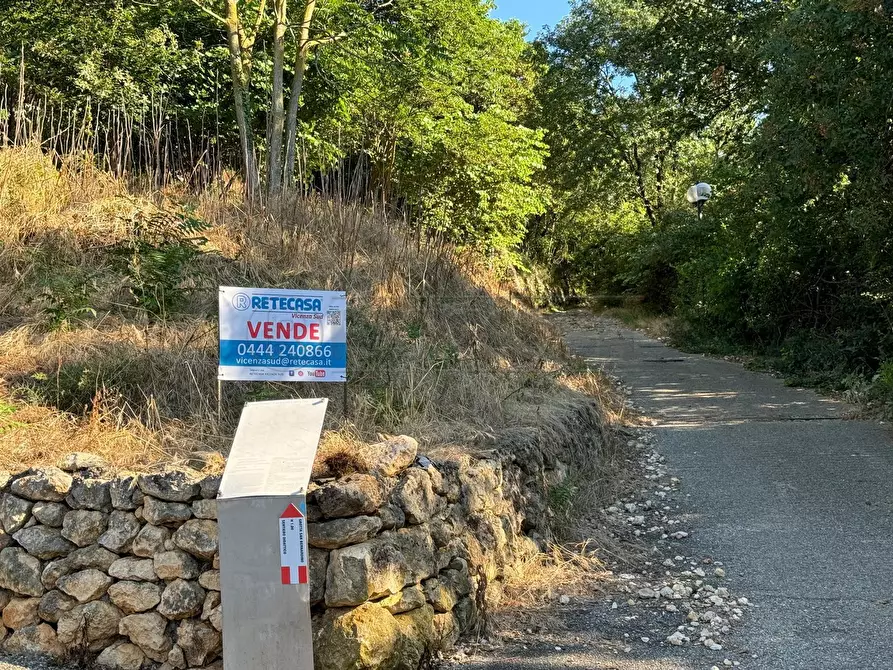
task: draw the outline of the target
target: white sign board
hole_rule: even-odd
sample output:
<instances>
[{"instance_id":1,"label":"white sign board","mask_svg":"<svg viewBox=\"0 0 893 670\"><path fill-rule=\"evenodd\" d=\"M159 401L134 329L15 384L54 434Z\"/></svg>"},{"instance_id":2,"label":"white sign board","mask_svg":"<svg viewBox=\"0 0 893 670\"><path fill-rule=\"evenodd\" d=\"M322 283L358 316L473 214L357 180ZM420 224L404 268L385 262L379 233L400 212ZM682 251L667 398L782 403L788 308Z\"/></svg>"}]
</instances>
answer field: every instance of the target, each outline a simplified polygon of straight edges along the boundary
<instances>
[{"instance_id":1,"label":"white sign board","mask_svg":"<svg viewBox=\"0 0 893 670\"><path fill-rule=\"evenodd\" d=\"M313 670L313 642L310 610L312 569L317 566L312 561L308 544L306 494L327 408L327 399L297 399L249 403L244 408L221 483L217 501L220 554L220 581L223 611L223 650L225 668L238 670Z\"/></svg>"},{"instance_id":2,"label":"white sign board","mask_svg":"<svg viewBox=\"0 0 893 670\"><path fill-rule=\"evenodd\" d=\"M346 292L231 287L219 287L220 348L219 380L345 382L347 353L346 324Z\"/></svg>"}]
</instances>

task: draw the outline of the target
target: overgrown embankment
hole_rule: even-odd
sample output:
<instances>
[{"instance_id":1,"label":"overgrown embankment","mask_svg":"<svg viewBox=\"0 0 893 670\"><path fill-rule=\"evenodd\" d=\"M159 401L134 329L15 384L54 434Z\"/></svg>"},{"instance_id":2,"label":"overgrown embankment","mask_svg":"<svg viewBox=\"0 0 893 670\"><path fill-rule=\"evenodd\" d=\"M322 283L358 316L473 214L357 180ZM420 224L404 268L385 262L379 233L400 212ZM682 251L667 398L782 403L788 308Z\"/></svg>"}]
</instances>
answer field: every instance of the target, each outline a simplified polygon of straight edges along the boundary
<instances>
[{"instance_id":1,"label":"overgrown embankment","mask_svg":"<svg viewBox=\"0 0 893 670\"><path fill-rule=\"evenodd\" d=\"M225 450L244 401L305 395L334 395L325 447L337 450L357 439L373 439L380 433L422 435L425 447L472 446L506 426L537 425L604 390L604 382L568 360L556 335L511 297L517 294L510 278L495 279L479 257L454 251L437 238L424 238L371 205L323 197L285 198L260 210L228 194L209 192L194 198L175 191L144 193L91 168L88 160L69 157L54 163L34 148L0 150L0 422L0 468L53 463L73 449L95 452L114 464L128 467L182 457L195 449ZM346 290L349 296L349 412L345 418L340 392L327 385L226 384L221 418L216 416L217 285L305 287Z\"/></svg>"}]
</instances>

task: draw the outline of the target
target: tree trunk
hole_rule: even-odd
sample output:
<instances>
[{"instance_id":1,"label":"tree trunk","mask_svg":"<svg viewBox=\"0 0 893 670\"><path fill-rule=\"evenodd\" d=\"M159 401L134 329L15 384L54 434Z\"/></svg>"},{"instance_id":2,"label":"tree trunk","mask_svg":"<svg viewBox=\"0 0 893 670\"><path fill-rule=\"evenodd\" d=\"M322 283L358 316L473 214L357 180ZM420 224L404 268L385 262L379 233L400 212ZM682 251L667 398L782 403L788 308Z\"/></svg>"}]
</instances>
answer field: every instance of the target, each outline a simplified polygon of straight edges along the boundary
<instances>
[{"instance_id":1,"label":"tree trunk","mask_svg":"<svg viewBox=\"0 0 893 670\"><path fill-rule=\"evenodd\" d=\"M657 152L657 163L655 180L656 202L656 209L659 217L664 209L664 196L663 192L664 180L664 167L666 152L667 151L662 149Z\"/></svg>"},{"instance_id":2,"label":"tree trunk","mask_svg":"<svg viewBox=\"0 0 893 670\"><path fill-rule=\"evenodd\" d=\"M297 116L300 105L300 100L307 63L310 44L310 30L314 12L316 7L316 0L307 0L300 29L300 34L297 46L298 48L289 106L286 130L285 175L285 181L286 187L293 182L296 151Z\"/></svg>"},{"instance_id":3,"label":"tree trunk","mask_svg":"<svg viewBox=\"0 0 893 670\"><path fill-rule=\"evenodd\" d=\"M268 151L268 193L271 197L280 191L282 182L282 144L285 124L284 97L284 56L285 44L284 40L287 27L287 0L275 0L273 4L275 19L273 41L272 97L270 119L270 139Z\"/></svg>"},{"instance_id":4,"label":"tree trunk","mask_svg":"<svg viewBox=\"0 0 893 670\"><path fill-rule=\"evenodd\" d=\"M252 197L258 193L259 177L257 170L253 138L251 128L251 117L250 104L247 99L247 89L248 85L247 76L243 66L243 57L240 36L242 28L238 12L237 0L226 0L227 13L226 18L227 42L230 58L233 85L234 105L240 140L240 146L248 195Z\"/></svg>"},{"instance_id":5,"label":"tree trunk","mask_svg":"<svg viewBox=\"0 0 893 670\"><path fill-rule=\"evenodd\" d=\"M307 54L304 49L300 49L296 62L289 106L286 133L285 180L286 188L294 182L294 170L296 155L297 116L300 104L300 99L307 59Z\"/></svg>"},{"instance_id":6,"label":"tree trunk","mask_svg":"<svg viewBox=\"0 0 893 670\"><path fill-rule=\"evenodd\" d=\"M648 218L653 228L657 226L657 217L652 203L647 194L647 189L644 179L642 162L639 155L637 143L633 142L633 154L634 170L637 181L637 191L645 209Z\"/></svg>"}]
</instances>

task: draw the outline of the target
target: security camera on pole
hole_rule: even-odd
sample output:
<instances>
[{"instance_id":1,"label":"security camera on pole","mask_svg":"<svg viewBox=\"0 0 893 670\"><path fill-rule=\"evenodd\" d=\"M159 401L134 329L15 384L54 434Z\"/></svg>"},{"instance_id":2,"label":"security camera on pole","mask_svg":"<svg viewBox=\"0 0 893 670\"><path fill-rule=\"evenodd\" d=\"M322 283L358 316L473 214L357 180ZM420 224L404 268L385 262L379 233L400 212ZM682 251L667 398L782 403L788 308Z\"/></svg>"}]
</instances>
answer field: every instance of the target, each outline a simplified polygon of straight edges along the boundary
<instances>
[{"instance_id":1,"label":"security camera on pole","mask_svg":"<svg viewBox=\"0 0 893 670\"><path fill-rule=\"evenodd\" d=\"M703 206L706 201L709 200L712 194L712 188L708 183L700 182L689 188L686 194L686 199L697 207L699 221L702 218Z\"/></svg>"}]
</instances>

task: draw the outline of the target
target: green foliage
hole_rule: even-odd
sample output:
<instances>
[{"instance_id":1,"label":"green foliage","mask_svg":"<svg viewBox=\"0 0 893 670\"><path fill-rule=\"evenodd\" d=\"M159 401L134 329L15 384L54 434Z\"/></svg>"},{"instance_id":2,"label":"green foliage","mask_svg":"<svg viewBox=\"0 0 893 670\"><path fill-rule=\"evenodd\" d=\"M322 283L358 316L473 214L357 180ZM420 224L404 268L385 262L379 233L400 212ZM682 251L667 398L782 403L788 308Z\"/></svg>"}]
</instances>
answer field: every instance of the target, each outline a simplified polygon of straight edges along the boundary
<instances>
[{"instance_id":1,"label":"green foliage","mask_svg":"<svg viewBox=\"0 0 893 670\"><path fill-rule=\"evenodd\" d=\"M549 508L556 516L559 520L564 521L568 519L574 507L575 498L579 488L570 478L561 483L551 486L548 491L548 504Z\"/></svg>"},{"instance_id":2,"label":"green foliage","mask_svg":"<svg viewBox=\"0 0 893 670\"><path fill-rule=\"evenodd\" d=\"M544 211L547 198L535 179L542 169L546 151L541 132L526 123L534 104L533 89L539 70L519 23L504 23L488 17L490 4L479 0L405 0L369 15L347 1L329 7L322 21L331 25L328 31L347 30L347 39L317 53L309 71L302 114L302 139L318 169L325 169L345 157L365 159L373 188L386 197L400 199L420 227L443 234L448 240L490 249L511 249L521 241L529 218Z\"/></svg>"},{"instance_id":3,"label":"green foliage","mask_svg":"<svg viewBox=\"0 0 893 670\"><path fill-rule=\"evenodd\" d=\"M680 0L649 0L632 4L594 0L576 4L569 17L544 39L544 51L550 68L539 89L551 153L549 176L557 205L548 224L534 229L527 245L558 270L556 279L572 290L603 293L633 292L680 317L679 335L690 345L711 350L755 352L794 382L840 390L870 387L883 397L888 363L893 357L893 169L893 97L893 19L888 8L844 1L687 3ZM715 193L700 222L681 196L696 179L714 184Z\"/></svg>"},{"instance_id":4,"label":"green foliage","mask_svg":"<svg viewBox=\"0 0 893 670\"><path fill-rule=\"evenodd\" d=\"M64 276L55 277L42 291L41 298L44 304L40 312L46 317L48 329L55 330L68 328L74 321L89 316L96 317L97 313L94 307L94 299L96 287L95 278L91 276L83 277L72 277Z\"/></svg>"},{"instance_id":5,"label":"green foliage","mask_svg":"<svg viewBox=\"0 0 893 670\"><path fill-rule=\"evenodd\" d=\"M146 378L146 370L139 360L134 358L123 358L111 363L64 363L51 373L35 373L20 381L16 393L29 403L55 407L76 416L82 416L90 413L99 399L107 406L124 398L143 398Z\"/></svg>"},{"instance_id":6,"label":"green foliage","mask_svg":"<svg viewBox=\"0 0 893 670\"><path fill-rule=\"evenodd\" d=\"M73 102L99 101L136 110L147 107L153 99L172 88L171 84L188 71L196 44L184 46L170 26L172 16L157 4L124 2L120 0L21 0L4 9L0 23L0 71L13 85L18 72L20 49L24 45L28 86L41 96Z\"/></svg>"},{"instance_id":7,"label":"green foliage","mask_svg":"<svg viewBox=\"0 0 893 670\"><path fill-rule=\"evenodd\" d=\"M23 426L23 423L16 421L12 418L18 409L15 406L2 398L0 398L0 434L11 429Z\"/></svg>"},{"instance_id":8,"label":"green foliage","mask_svg":"<svg viewBox=\"0 0 893 670\"><path fill-rule=\"evenodd\" d=\"M187 280L201 278L201 272L195 261L203 254L202 246L208 241L199 234L208 228L208 224L186 211L162 211L149 213L139 212L129 221L130 233L125 241L117 245L113 251L116 267L127 277L129 290L137 306L145 311L151 318L165 319L180 308L187 299L189 288L185 285Z\"/></svg>"}]
</instances>

